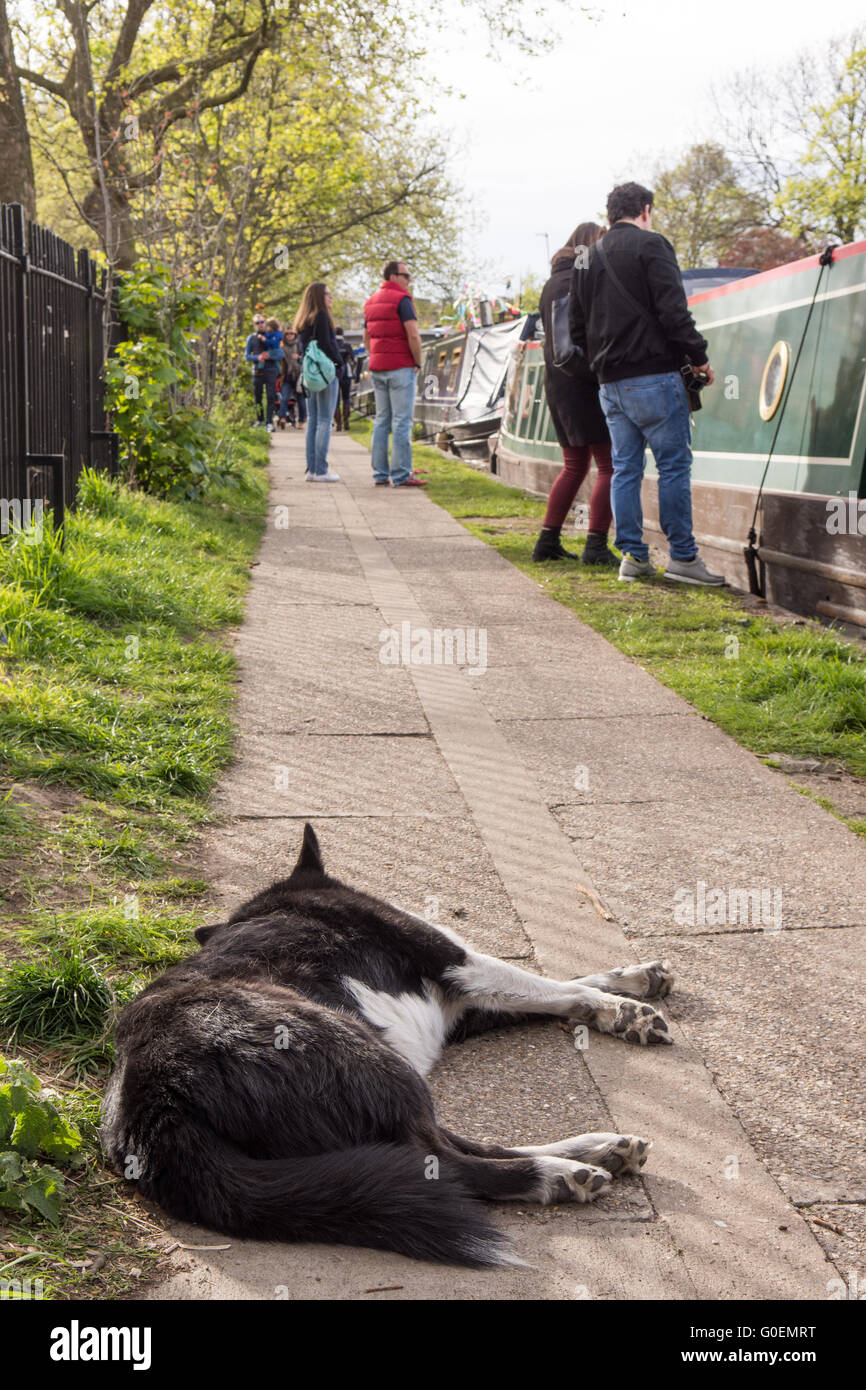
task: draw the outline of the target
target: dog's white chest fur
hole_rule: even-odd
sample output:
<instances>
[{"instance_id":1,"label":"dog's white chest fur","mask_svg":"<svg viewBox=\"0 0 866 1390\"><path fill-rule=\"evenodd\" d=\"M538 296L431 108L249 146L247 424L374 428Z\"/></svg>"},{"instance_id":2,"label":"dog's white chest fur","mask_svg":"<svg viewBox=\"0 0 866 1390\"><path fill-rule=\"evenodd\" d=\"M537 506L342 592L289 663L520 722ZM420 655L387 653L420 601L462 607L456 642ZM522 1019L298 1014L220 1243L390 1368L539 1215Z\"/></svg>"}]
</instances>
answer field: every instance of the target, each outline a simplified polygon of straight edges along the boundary
<instances>
[{"instance_id":1,"label":"dog's white chest fur","mask_svg":"<svg viewBox=\"0 0 866 1390\"><path fill-rule=\"evenodd\" d=\"M360 981L345 976L343 983L354 997L363 1016L369 1023L383 1031L385 1041L421 1075L426 1075L441 1055L449 1032L461 1011L461 1002L446 1000L439 986L425 980L425 994L405 993L397 995L375 990Z\"/></svg>"}]
</instances>

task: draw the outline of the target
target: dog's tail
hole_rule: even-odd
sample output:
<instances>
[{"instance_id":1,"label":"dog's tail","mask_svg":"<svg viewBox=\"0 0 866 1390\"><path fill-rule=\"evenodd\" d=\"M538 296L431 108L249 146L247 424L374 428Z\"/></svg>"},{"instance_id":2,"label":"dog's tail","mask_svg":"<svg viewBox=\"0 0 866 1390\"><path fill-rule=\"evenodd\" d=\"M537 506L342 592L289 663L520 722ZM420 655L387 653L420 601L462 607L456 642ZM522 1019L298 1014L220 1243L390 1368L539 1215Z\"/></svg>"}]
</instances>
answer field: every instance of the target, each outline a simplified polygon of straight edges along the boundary
<instances>
[{"instance_id":1,"label":"dog's tail","mask_svg":"<svg viewBox=\"0 0 866 1390\"><path fill-rule=\"evenodd\" d=\"M141 1190L174 1216L238 1237L347 1244L391 1250L416 1259L478 1267L520 1264L507 1237L488 1222L482 1205L470 1196L449 1162L408 1145L376 1144L301 1158L252 1159L209 1129L196 1136L185 1124L183 1138L175 1129L166 1162L146 1163L140 1179Z\"/></svg>"}]
</instances>

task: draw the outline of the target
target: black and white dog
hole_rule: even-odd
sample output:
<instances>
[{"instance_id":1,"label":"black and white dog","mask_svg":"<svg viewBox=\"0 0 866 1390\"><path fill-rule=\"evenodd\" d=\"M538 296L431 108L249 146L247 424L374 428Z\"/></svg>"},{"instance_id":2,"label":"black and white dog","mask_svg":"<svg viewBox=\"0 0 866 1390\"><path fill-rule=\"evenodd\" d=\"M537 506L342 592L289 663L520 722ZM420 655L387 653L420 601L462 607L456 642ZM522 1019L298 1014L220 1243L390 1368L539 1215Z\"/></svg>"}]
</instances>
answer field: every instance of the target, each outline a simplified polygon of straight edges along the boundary
<instances>
[{"instance_id":1,"label":"black and white dog","mask_svg":"<svg viewBox=\"0 0 866 1390\"><path fill-rule=\"evenodd\" d=\"M509 1245L474 1198L541 1203L594 1200L618 1174L637 1171L644 1164L650 1141L632 1136L594 1132L547 1145L510 1148L463 1139L438 1126L425 1077L448 1042L538 1014L564 1018L639 1043L672 1042L665 1020L653 1007L633 1001L666 995L673 981L665 963L655 962L561 983L545 979L473 950L454 933L344 885L325 874L315 832L308 824L293 874L240 907L225 924L203 927L194 933L204 948L151 983L120 1015L116 1038L116 1062L103 1105L103 1143L112 1165L173 1216L239 1237L352 1244L384 1248L417 1258L478 1266L510 1263Z\"/></svg>"}]
</instances>

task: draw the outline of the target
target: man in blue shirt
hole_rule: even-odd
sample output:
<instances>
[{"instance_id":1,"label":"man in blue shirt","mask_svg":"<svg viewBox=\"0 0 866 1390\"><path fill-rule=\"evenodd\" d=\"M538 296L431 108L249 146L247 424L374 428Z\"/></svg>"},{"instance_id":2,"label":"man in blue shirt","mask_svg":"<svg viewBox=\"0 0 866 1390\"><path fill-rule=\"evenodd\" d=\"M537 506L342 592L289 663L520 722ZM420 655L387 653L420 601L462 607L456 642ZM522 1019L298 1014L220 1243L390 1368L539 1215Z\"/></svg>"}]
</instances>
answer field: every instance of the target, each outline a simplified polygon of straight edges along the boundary
<instances>
[{"instance_id":1,"label":"man in blue shirt","mask_svg":"<svg viewBox=\"0 0 866 1390\"><path fill-rule=\"evenodd\" d=\"M245 360L251 363L256 414L255 426L260 428L264 423L269 430L275 429L272 420L276 402L276 381L278 370L278 362L273 359L265 337L266 330L264 317L257 313L253 319L253 332L247 339L245 351ZM263 408L263 394L267 407Z\"/></svg>"}]
</instances>

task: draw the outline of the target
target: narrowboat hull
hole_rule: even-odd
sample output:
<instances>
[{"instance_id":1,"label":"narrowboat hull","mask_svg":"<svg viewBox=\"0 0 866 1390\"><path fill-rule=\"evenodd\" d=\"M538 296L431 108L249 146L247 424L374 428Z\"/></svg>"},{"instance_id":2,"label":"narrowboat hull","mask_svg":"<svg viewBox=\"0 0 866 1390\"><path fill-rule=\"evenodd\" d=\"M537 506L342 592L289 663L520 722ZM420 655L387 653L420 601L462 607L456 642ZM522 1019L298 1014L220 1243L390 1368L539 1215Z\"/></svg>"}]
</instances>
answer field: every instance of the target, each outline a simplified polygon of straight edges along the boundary
<instances>
[{"instance_id":1,"label":"narrowboat hull","mask_svg":"<svg viewBox=\"0 0 866 1390\"><path fill-rule=\"evenodd\" d=\"M754 519L764 596L790 611L866 626L866 500L866 440L866 241L836 249L832 263L822 269L816 256L692 296L688 304L707 343L716 381L703 392L703 409L693 417L692 497L695 535L706 562L739 588L750 587L744 553ZM503 480L545 494L560 468L560 456L544 398L542 345L534 341L514 350L507 383L505 409L492 467ZM658 516L657 475L649 452L643 494L646 540L666 550Z\"/></svg>"}]
</instances>

